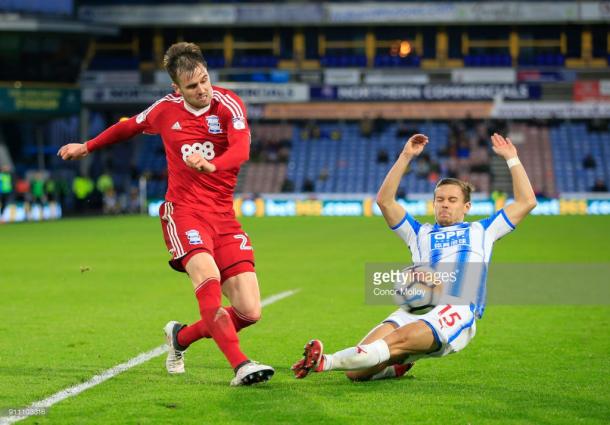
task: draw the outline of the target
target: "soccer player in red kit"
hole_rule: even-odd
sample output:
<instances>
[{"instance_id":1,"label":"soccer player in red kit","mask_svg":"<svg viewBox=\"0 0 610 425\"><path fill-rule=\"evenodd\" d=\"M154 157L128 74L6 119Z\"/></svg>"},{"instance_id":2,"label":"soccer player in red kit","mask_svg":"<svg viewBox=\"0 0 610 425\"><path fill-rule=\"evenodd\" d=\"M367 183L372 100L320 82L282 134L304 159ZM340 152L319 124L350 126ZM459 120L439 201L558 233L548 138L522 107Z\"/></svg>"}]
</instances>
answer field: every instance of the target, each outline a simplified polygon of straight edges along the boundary
<instances>
[{"instance_id":1,"label":"soccer player in red kit","mask_svg":"<svg viewBox=\"0 0 610 425\"><path fill-rule=\"evenodd\" d=\"M274 373L274 368L250 360L240 349L237 332L259 320L261 313L260 294L254 267L254 257L249 238L235 217L233 209L233 196L240 165L249 158L250 134L244 105L240 98L229 90L211 85L206 64L198 45L182 42L171 45L164 56L164 65L173 82L174 94L169 94L138 115L114 125L86 143L71 143L60 148L58 155L65 160L79 159L98 149L130 138L140 133L159 134L163 140L168 166L168 188L165 201L159 210L164 238L172 259L169 264L176 270L187 273L192 282L199 307L201 320L187 326L171 320L164 328L169 349L166 366L169 373L184 373L184 351L194 342L202 338L213 338L235 371L231 386L248 385L269 380ZM228 297L231 306L222 308L221 301L222 292Z\"/></svg>"}]
</instances>

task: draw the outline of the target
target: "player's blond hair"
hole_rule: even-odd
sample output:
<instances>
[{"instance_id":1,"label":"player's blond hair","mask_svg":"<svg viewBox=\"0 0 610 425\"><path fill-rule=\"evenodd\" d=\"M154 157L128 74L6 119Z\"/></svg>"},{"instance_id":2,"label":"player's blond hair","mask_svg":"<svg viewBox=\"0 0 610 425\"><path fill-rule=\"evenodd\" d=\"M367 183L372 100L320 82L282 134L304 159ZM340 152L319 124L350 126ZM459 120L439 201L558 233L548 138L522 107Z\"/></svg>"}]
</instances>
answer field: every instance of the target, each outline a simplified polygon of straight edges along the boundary
<instances>
[{"instance_id":1,"label":"player's blond hair","mask_svg":"<svg viewBox=\"0 0 610 425\"><path fill-rule=\"evenodd\" d=\"M471 194L475 189L473 185L469 183L456 178L443 178L437 182L434 190L434 194L440 186L447 185L453 185L458 186L461 190L463 194L464 198L464 202L470 202L471 198Z\"/></svg>"},{"instance_id":2,"label":"player's blond hair","mask_svg":"<svg viewBox=\"0 0 610 425\"><path fill-rule=\"evenodd\" d=\"M185 73L189 76L202 64L207 69L207 63L203 56L200 48L196 44L187 42L179 42L170 46L164 55L163 64L166 70L174 83L178 84L178 75Z\"/></svg>"}]
</instances>

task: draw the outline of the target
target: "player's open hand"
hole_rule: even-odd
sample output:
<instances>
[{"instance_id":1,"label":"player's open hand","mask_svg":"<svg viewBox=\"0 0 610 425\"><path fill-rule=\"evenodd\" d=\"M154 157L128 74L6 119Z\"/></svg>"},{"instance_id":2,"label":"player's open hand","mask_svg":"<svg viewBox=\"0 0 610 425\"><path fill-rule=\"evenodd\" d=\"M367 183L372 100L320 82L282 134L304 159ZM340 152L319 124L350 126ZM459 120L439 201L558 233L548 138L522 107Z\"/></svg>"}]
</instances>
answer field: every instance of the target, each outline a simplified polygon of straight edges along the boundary
<instances>
[{"instance_id":1,"label":"player's open hand","mask_svg":"<svg viewBox=\"0 0 610 425\"><path fill-rule=\"evenodd\" d=\"M192 154L186 158L186 164L190 167L195 169L198 171L205 173L211 173L216 171L216 166L199 155L197 154Z\"/></svg>"},{"instance_id":2,"label":"player's open hand","mask_svg":"<svg viewBox=\"0 0 610 425\"><path fill-rule=\"evenodd\" d=\"M509 138L505 138L495 132L491 137L492 144L492 148L495 153L507 160L511 158L517 157L517 150Z\"/></svg>"},{"instance_id":3,"label":"player's open hand","mask_svg":"<svg viewBox=\"0 0 610 425\"><path fill-rule=\"evenodd\" d=\"M416 134L411 136L405 145L402 152L405 155L410 157L419 155L423 150L425 146L428 142L428 136L421 134Z\"/></svg>"},{"instance_id":4,"label":"player's open hand","mask_svg":"<svg viewBox=\"0 0 610 425\"><path fill-rule=\"evenodd\" d=\"M64 160L75 160L83 158L88 155L88 151L84 143L71 143L63 146L58 150L57 155Z\"/></svg>"}]
</instances>

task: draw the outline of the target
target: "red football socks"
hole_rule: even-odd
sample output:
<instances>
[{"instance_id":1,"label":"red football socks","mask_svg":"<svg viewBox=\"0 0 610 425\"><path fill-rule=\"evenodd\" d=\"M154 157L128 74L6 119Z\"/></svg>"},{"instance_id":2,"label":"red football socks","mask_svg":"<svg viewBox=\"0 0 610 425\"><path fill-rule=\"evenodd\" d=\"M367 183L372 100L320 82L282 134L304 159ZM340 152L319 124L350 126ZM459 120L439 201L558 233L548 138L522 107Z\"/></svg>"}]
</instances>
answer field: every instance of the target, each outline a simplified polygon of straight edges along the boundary
<instances>
[{"instance_id":1,"label":"red football socks","mask_svg":"<svg viewBox=\"0 0 610 425\"><path fill-rule=\"evenodd\" d=\"M179 344L184 347L187 347L194 342L202 338L211 338L211 335L202 319L188 326L186 326L179 331L177 339ZM257 320L248 317L240 313L234 307L230 306L228 307L224 307L224 309L229 315L237 332L257 322Z\"/></svg>"},{"instance_id":2,"label":"red football socks","mask_svg":"<svg viewBox=\"0 0 610 425\"><path fill-rule=\"evenodd\" d=\"M248 358L241 352L235 326L231 316L226 310L221 307L221 288L219 280L214 278L210 278L201 283L195 292L199 305L201 320L194 324L183 329L178 335L178 344L186 346L195 340L195 330L198 330L198 339L205 335L210 335L214 340L233 368L248 360Z\"/></svg>"}]
</instances>

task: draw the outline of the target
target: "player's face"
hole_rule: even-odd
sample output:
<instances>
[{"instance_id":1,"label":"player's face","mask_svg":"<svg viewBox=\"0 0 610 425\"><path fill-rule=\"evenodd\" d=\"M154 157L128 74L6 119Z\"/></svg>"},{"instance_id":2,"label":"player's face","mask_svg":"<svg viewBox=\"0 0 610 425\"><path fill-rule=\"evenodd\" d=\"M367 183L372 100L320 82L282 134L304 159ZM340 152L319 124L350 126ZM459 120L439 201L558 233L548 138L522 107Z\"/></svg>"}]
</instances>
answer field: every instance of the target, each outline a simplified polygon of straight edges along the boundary
<instances>
[{"instance_id":1,"label":"player's face","mask_svg":"<svg viewBox=\"0 0 610 425\"><path fill-rule=\"evenodd\" d=\"M206 68L201 65L191 73L182 73L178 75L178 84L173 84L174 89L183 96L184 100L194 108L199 109L206 107L210 104L212 97L212 88L208 73Z\"/></svg>"},{"instance_id":2,"label":"player's face","mask_svg":"<svg viewBox=\"0 0 610 425\"><path fill-rule=\"evenodd\" d=\"M433 200L436 222L442 226L447 226L464 221L464 217L470 208L471 204L472 203L464 201L464 196L460 187L452 184L446 184L437 188L434 195L434 202Z\"/></svg>"}]
</instances>

